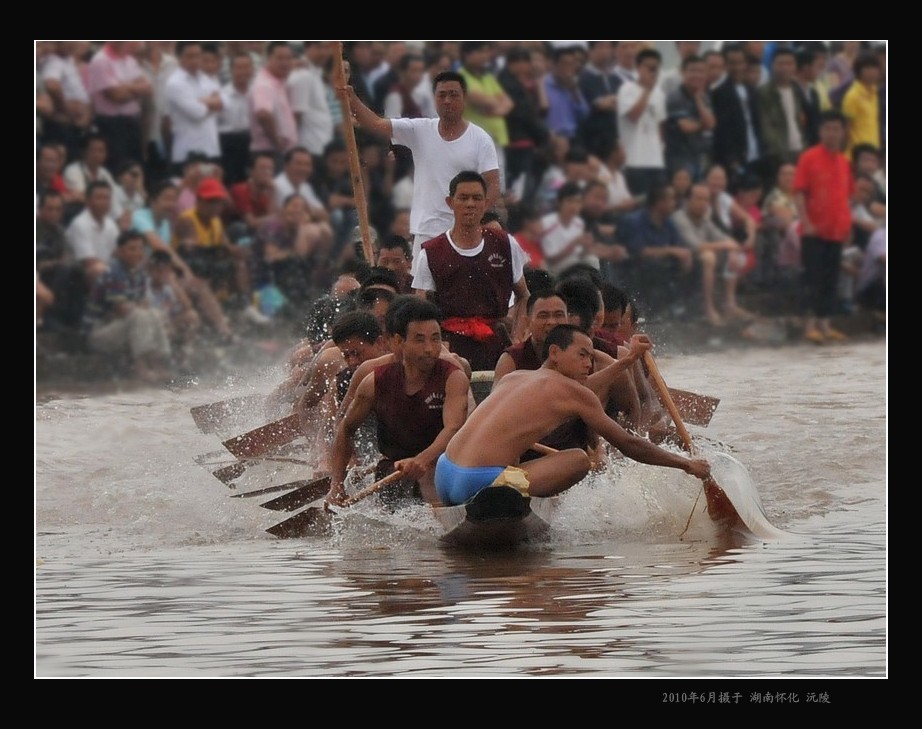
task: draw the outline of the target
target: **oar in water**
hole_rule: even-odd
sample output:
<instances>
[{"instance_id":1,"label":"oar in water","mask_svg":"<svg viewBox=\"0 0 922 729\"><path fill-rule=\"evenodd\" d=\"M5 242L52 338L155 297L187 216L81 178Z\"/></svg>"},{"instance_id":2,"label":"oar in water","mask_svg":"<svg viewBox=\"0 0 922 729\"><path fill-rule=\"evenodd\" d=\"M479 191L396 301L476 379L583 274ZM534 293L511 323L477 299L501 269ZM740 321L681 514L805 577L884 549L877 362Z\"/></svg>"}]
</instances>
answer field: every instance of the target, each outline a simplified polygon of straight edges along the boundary
<instances>
[{"instance_id":1,"label":"oar in water","mask_svg":"<svg viewBox=\"0 0 922 729\"><path fill-rule=\"evenodd\" d=\"M234 489L232 482L241 476L250 468L258 464L268 462L293 463L301 465L311 465L308 461L300 459L281 457L267 457L265 458L254 458L241 460L222 467L211 472L214 476L227 485Z\"/></svg>"},{"instance_id":2,"label":"oar in water","mask_svg":"<svg viewBox=\"0 0 922 729\"><path fill-rule=\"evenodd\" d=\"M686 428L676 405L660 373L657 365L650 352L645 352L644 357L649 373L662 400L674 422L677 431L687 452L694 455L695 451L691 437ZM742 521L736 509L726 494L713 477L709 476L704 482L704 489L708 506L708 512L712 520L717 521L727 519Z\"/></svg>"},{"instance_id":3,"label":"oar in water","mask_svg":"<svg viewBox=\"0 0 922 729\"><path fill-rule=\"evenodd\" d=\"M718 398L669 387L668 391L675 405L685 422L702 427L707 427L720 401Z\"/></svg>"},{"instance_id":4,"label":"oar in water","mask_svg":"<svg viewBox=\"0 0 922 729\"><path fill-rule=\"evenodd\" d=\"M270 534L280 538L290 538L324 534L329 532L333 517L337 512L319 499L314 503L293 516L266 530ZM400 480L405 476L399 470L393 473L367 487L347 499L343 506L350 507L390 484Z\"/></svg>"},{"instance_id":5,"label":"oar in water","mask_svg":"<svg viewBox=\"0 0 922 729\"><path fill-rule=\"evenodd\" d=\"M230 494L231 497L240 498L247 498L263 496L281 491L289 491L289 493L279 497L273 501L284 498L296 493L308 493L313 485L318 484L316 494L305 500L302 504L316 499L325 494L329 488L329 476L323 476L311 480L301 479L282 484L264 487Z\"/></svg>"},{"instance_id":6,"label":"oar in water","mask_svg":"<svg viewBox=\"0 0 922 729\"><path fill-rule=\"evenodd\" d=\"M238 414L252 411L253 407L265 401L266 396L261 394L254 394L236 397L213 403L190 407L190 412L194 421L199 429L204 433L209 434L217 432L226 421Z\"/></svg>"},{"instance_id":7,"label":"oar in water","mask_svg":"<svg viewBox=\"0 0 922 729\"><path fill-rule=\"evenodd\" d=\"M225 440L222 444L231 453L239 458L251 458L263 456L301 436L300 418L295 412L287 416L251 430L241 435Z\"/></svg>"},{"instance_id":8,"label":"oar in water","mask_svg":"<svg viewBox=\"0 0 922 729\"><path fill-rule=\"evenodd\" d=\"M272 510L291 512L326 495L331 485L331 478L328 474L310 481L294 482L290 485L298 484L296 488L287 493L263 503L259 506Z\"/></svg>"}]
</instances>

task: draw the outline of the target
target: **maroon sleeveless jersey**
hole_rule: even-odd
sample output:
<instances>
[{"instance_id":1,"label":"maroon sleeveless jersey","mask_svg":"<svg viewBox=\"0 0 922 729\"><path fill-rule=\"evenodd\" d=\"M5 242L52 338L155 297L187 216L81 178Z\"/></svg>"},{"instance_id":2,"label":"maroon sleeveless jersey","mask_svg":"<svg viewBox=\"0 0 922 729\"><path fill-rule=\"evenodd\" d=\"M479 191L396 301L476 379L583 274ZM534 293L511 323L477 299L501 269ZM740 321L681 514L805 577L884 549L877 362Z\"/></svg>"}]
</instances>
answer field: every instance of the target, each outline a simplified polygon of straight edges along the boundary
<instances>
[{"instance_id":1,"label":"maroon sleeveless jersey","mask_svg":"<svg viewBox=\"0 0 922 729\"><path fill-rule=\"evenodd\" d=\"M383 456L394 461L417 455L431 445L443 428L443 406L445 398L447 379L457 367L448 361L439 359L423 386L411 396L406 393L405 375L402 363L398 362L380 366L374 369L375 394L373 408L377 421L378 448Z\"/></svg>"},{"instance_id":2,"label":"maroon sleeveless jersey","mask_svg":"<svg viewBox=\"0 0 922 729\"><path fill-rule=\"evenodd\" d=\"M512 256L508 234L495 231L489 228L482 228L483 248L477 255L470 257L459 254L450 243L446 233L424 243L429 266L435 285L435 300L445 318L460 317L482 317L491 321L506 317L513 288L512 273Z\"/></svg>"},{"instance_id":3,"label":"maroon sleeveless jersey","mask_svg":"<svg viewBox=\"0 0 922 729\"><path fill-rule=\"evenodd\" d=\"M539 355L535 350L532 336L530 335L523 341L507 347L504 351L513 361L517 370L535 370L539 369L542 363Z\"/></svg>"}]
</instances>

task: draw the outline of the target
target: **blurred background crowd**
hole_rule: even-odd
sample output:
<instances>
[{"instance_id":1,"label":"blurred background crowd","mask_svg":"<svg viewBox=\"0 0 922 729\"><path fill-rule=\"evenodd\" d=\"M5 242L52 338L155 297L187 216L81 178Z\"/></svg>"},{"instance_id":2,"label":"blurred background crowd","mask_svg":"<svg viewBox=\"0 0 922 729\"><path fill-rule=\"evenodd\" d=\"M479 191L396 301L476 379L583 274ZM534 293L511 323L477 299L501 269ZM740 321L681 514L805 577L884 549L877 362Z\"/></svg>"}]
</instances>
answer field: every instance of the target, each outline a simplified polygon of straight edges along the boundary
<instances>
[{"instance_id":1,"label":"blurred background crowd","mask_svg":"<svg viewBox=\"0 0 922 729\"><path fill-rule=\"evenodd\" d=\"M494 218L529 252L531 269L553 276L576 264L630 293L649 317L702 318L715 327L749 315L735 295L759 292L787 302L799 296L801 267L794 175L801 153L819 143L822 113L837 109L847 124L843 150L854 174L850 234L844 244L837 302L843 316L862 307L885 319L886 158L886 42L874 41L356 41L343 43L353 88L367 105L385 118L436 116L431 80L443 70L461 71L468 83L466 118L484 128L495 142L504 190ZM360 283L378 263L396 273L404 289L407 261L363 259L340 99L333 84L334 43L326 41L36 41L36 330L65 333L73 350L120 351L127 326L155 357L135 365L139 375L155 379L163 362L202 341L228 342L270 326L303 337L313 311L350 276ZM355 135L377 258L381 243L408 240L415 163L406 149L357 131ZM696 254L694 285L678 285L679 273L659 272L654 280L636 265L646 245L667 235ZM740 256L722 256L713 282L702 249L725 240L738 244ZM166 340L135 310L121 304L143 298L163 322ZM112 319L132 320L113 333Z\"/></svg>"}]
</instances>

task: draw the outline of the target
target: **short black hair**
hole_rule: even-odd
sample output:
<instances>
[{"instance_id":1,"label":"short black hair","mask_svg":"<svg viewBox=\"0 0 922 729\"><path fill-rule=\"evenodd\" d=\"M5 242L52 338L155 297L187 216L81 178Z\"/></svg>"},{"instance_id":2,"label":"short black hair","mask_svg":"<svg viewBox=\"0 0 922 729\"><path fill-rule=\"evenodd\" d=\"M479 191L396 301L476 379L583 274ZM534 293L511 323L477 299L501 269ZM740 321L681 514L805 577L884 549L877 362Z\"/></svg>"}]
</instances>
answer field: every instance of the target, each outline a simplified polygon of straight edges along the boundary
<instances>
[{"instance_id":1,"label":"short black hair","mask_svg":"<svg viewBox=\"0 0 922 729\"><path fill-rule=\"evenodd\" d=\"M116 247L120 248L133 240L141 240L143 243L143 235L136 229L130 228L123 231L118 235L116 242Z\"/></svg>"},{"instance_id":2,"label":"short black hair","mask_svg":"<svg viewBox=\"0 0 922 729\"><path fill-rule=\"evenodd\" d=\"M168 251L160 249L152 251L149 257L149 262L153 265L172 265L172 257Z\"/></svg>"},{"instance_id":3,"label":"short black hair","mask_svg":"<svg viewBox=\"0 0 922 729\"><path fill-rule=\"evenodd\" d=\"M582 197L582 188L575 182L566 182L561 185L556 194L556 201L559 203L567 198L578 197Z\"/></svg>"},{"instance_id":4,"label":"short black hair","mask_svg":"<svg viewBox=\"0 0 922 729\"><path fill-rule=\"evenodd\" d=\"M819 117L819 125L821 126L826 123L831 122L838 122L844 126L846 125L846 117L842 112L836 109L828 109L823 111L822 111Z\"/></svg>"},{"instance_id":5,"label":"short black hair","mask_svg":"<svg viewBox=\"0 0 922 729\"><path fill-rule=\"evenodd\" d=\"M580 333L585 334L585 332L578 326L570 324L559 324L550 330L545 340L542 355L543 361L548 358L551 346L555 345L565 350L572 344L576 334Z\"/></svg>"},{"instance_id":6,"label":"short black hair","mask_svg":"<svg viewBox=\"0 0 922 729\"><path fill-rule=\"evenodd\" d=\"M399 248L409 260L412 254L412 249L409 242L404 237L397 234L392 234L379 241L377 248L379 252L385 249L392 249Z\"/></svg>"},{"instance_id":7,"label":"short black hair","mask_svg":"<svg viewBox=\"0 0 922 729\"><path fill-rule=\"evenodd\" d=\"M637 53L635 57L635 64L639 65L650 57L660 63L662 62L662 55L656 49L650 48L644 48Z\"/></svg>"},{"instance_id":8,"label":"short black hair","mask_svg":"<svg viewBox=\"0 0 922 729\"><path fill-rule=\"evenodd\" d=\"M358 309L369 310L379 301L385 301L390 305L398 295L395 292L389 289L373 286L371 288L359 289L356 299L356 304Z\"/></svg>"},{"instance_id":9,"label":"short black hair","mask_svg":"<svg viewBox=\"0 0 922 729\"><path fill-rule=\"evenodd\" d=\"M487 190L487 186L486 182L481 174L473 170L463 170L453 177L449 184L449 196L454 197L458 184L465 182L478 182L482 187L485 194Z\"/></svg>"},{"instance_id":10,"label":"short black hair","mask_svg":"<svg viewBox=\"0 0 922 729\"><path fill-rule=\"evenodd\" d=\"M455 71L447 70L449 71L443 71L436 75L431 85L434 93L438 84L444 82L458 82L461 87L462 91L466 96L467 90L467 83L465 77L461 74Z\"/></svg>"},{"instance_id":11,"label":"short black hair","mask_svg":"<svg viewBox=\"0 0 922 729\"><path fill-rule=\"evenodd\" d=\"M184 51L187 47L196 45L202 47L203 43L202 41L190 40L186 40L184 41L177 41L174 50L175 56L177 57L181 56Z\"/></svg>"},{"instance_id":12,"label":"short black hair","mask_svg":"<svg viewBox=\"0 0 922 729\"><path fill-rule=\"evenodd\" d=\"M290 42L286 41L270 41L266 47L266 57L271 56L275 49L280 48L291 48Z\"/></svg>"},{"instance_id":13,"label":"short black hair","mask_svg":"<svg viewBox=\"0 0 922 729\"><path fill-rule=\"evenodd\" d=\"M556 290L566 304L569 315L575 315L580 318L582 330L587 331L598 313L601 307L599 288L590 279L576 276L567 279L559 283Z\"/></svg>"},{"instance_id":14,"label":"short black hair","mask_svg":"<svg viewBox=\"0 0 922 729\"><path fill-rule=\"evenodd\" d=\"M331 340L337 345L352 337L356 337L367 343L373 343L379 339L383 333L376 317L367 310L355 310L339 314L334 320L331 329Z\"/></svg>"},{"instance_id":15,"label":"short black hair","mask_svg":"<svg viewBox=\"0 0 922 729\"><path fill-rule=\"evenodd\" d=\"M112 190L112 186L105 180L95 180L86 185L84 194L86 199L88 200L96 189L105 189Z\"/></svg>"},{"instance_id":16,"label":"short black hair","mask_svg":"<svg viewBox=\"0 0 922 729\"><path fill-rule=\"evenodd\" d=\"M618 310L625 311L628 305L629 299L627 295L624 291L608 281L603 281L600 288L606 312Z\"/></svg>"},{"instance_id":17,"label":"short black hair","mask_svg":"<svg viewBox=\"0 0 922 729\"><path fill-rule=\"evenodd\" d=\"M816 58L816 52L809 48L801 47L796 53L796 62L798 70L806 68L812 65Z\"/></svg>"},{"instance_id":18,"label":"short black hair","mask_svg":"<svg viewBox=\"0 0 922 729\"><path fill-rule=\"evenodd\" d=\"M436 321L441 322L442 316L438 307L432 302L413 295L400 295L392 302L385 317L385 325L387 333L391 335L399 335L405 338L410 323L420 321Z\"/></svg>"},{"instance_id":19,"label":"short black hair","mask_svg":"<svg viewBox=\"0 0 922 729\"><path fill-rule=\"evenodd\" d=\"M655 184L648 190L646 201L646 205L648 208L652 208L658 203L664 199L671 188L671 186L667 184Z\"/></svg>"},{"instance_id":20,"label":"short black hair","mask_svg":"<svg viewBox=\"0 0 922 729\"><path fill-rule=\"evenodd\" d=\"M459 44L459 55L463 58L470 53L482 50L491 46L490 42L486 41L464 41Z\"/></svg>"},{"instance_id":21,"label":"short black hair","mask_svg":"<svg viewBox=\"0 0 922 729\"><path fill-rule=\"evenodd\" d=\"M399 281L395 273L389 269L377 266L371 266L365 276L359 279L362 289L365 289L376 286L388 286L398 291L400 287Z\"/></svg>"},{"instance_id":22,"label":"short black hair","mask_svg":"<svg viewBox=\"0 0 922 729\"><path fill-rule=\"evenodd\" d=\"M177 186L172 180L168 178L156 182L150 190L149 197L150 200L154 200L160 196L165 191L169 189L179 190Z\"/></svg>"},{"instance_id":23,"label":"short black hair","mask_svg":"<svg viewBox=\"0 0 922 729\"><path fill-rule=\"evenodd\" d=\"M782 56L789 56L793 58L796 63L796 54L794 50L784 46L776 48L772 56L772 63L778 58Z\"/></svg>"},{"instance_id":24,"label":"short black hair","mask_svg":"<svg viewBox=\"0 0 922 729\"><path fill-rule=\"evenodd\" d=\"M880 69L880 62L877 55L874 51L862 51L855 59L853 63L853 72L856 79L859 78L861 71L870 67Z\"/></svg>"},{"instance_id":25,"label":"short black hair","mask_svg":"<svg viewBox=\"0 0 922 729\"><path fill-rule=\"evenodd\" d=\"M531 292L526 304L526 313L529 314L532 312L535 305L538 300L542 299L555 298L553 297L561 298L554 288L549 286L531 291Z\"/></svg>"},{"instance_id":26,"label":"short black hair","mask_svg":"<svg viewBox=\"0 0 922 729\"><path fill-rule=\"evenodd\" d=\"M302 153L309 155L313 160L313 156L309 150L303 146L299 145L292 148L285 152L283 159L284 164L288 164L293 158L295 154Z\"/></svg>"}]
</instances>

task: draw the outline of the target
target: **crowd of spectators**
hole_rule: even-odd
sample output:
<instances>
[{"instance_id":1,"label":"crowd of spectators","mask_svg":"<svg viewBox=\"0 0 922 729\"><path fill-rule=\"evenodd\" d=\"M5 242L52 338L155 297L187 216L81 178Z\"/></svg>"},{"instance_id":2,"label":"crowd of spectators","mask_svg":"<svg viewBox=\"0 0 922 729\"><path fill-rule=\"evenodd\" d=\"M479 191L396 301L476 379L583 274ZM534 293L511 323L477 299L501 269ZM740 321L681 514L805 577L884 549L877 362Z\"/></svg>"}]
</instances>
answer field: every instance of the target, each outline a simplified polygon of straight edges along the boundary
<instances>
[{"instance_id":1,"label":"crowd of spectators","mask_svg":"<svg viewBox=\"0 0 922 729\"><path fill-rule=\"evenodd\" d=\"M666 69L661 44L639 41L514 42L358 41L343 43L352 86L366 106L383 116L435 116L431 81L441 70L459 70L469 86L465 117L487 130L497 149L503 193L496 207L502 225L527 248L530 268L554 271L576 263L592 266L608 282L630 292L650 316L700 316L715 326L750 316L735 296L748 288L795 297L799 292L799 232L794 175L801 152L818 143L821 114L838 109L848 123L845 150L854 177L853 234L846 244L840 293L842 312L885 306L886 151L886 44L866 41L677 42L668 57L679 61ZM141 234L151 291L172 285L195 325L166 327L177 348L206 335L232 341L247 329L284 321L298 337L312 304L329 291L342 273L367 269L353 233L358 223L340 99L334 85L332 41L36 41L36 327L83 332L91 343L93 301L126 232ZM408 222L416 161L408 150L356 131L370 224L382 239L410 238ZM864 257L873 240L873 261Z\"/></svg>"}]
</instances>

